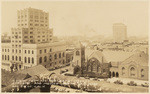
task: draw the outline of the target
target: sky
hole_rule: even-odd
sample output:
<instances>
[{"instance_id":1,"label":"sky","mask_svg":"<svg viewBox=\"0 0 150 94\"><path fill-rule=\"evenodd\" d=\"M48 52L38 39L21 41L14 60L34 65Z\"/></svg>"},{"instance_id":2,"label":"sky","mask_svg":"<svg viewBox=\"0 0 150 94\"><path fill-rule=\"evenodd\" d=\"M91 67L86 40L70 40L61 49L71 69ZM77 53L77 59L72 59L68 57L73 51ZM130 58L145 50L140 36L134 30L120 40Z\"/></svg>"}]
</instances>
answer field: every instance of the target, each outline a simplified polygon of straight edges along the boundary
<instances>
[{"instance_id":1,"label":"sky","mask_svg":"<svg viewBox=\"0 0 150 94\"><path fill-rule=\"evenodd\" d=\"M147 36L148 34L148 2L146 1L35 1L16 1L18 2L14 1L13 2L9 1L3 1L1 4L1 22L2 32L11 32L11 28L16 28L17 26L17 10L19 10L30 7L40 9L49 12L49 27L52 28L55 36L65 36L80 35L93 36L97 35L112 36L113 32L112 27L114 22L115 23L124 23L127 27L127 32L128 36Z\"/></svg>"}]
</instances>

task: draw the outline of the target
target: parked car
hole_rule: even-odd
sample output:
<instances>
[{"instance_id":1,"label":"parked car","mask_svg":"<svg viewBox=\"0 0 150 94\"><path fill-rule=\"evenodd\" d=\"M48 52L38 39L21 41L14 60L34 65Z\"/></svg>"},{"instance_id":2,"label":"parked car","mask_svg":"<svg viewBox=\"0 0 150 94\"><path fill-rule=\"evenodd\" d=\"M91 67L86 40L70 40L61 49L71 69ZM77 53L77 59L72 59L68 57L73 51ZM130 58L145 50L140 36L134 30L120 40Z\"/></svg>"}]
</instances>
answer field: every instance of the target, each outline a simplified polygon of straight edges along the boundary
<instances>
[{"instance_id":1,"label":"parked car","mask_svg":"<svg viewBox=\"0 0 150 94\"><path fill-rule=\"evenodd\" d=\"M98 79L98 81L104 81L104 79Z\"/></svg>"},{"instance_id":2,"label":"parked car","mask_svg":"<svg viewBox=\"0 0 150 94\"><path fill-rule=\"evenodd\" d=\"M123 84L123 82L119 80L117 80L113 83L118 84L124 85Z\"/></svg>"},{"instance_id":3,"label":"parked car","mask_svg":"<svg viewBox=\"0 0 150 94\"><path fill-rule=\"evenodd\" d=\"M147 82L144 83L140 85L144 87L149 87L149 83L145 83Z\"/></svg>"},{"instance_id":4,"label":"parked car","mask_svg":"<svg viewBox=\"0 0 150 94\"><path fill-rule=\"evenodd\" d=\"M69 69L65 69L66 73L68 70Z\"/></svg>"},{"instance_id":5,"label":"parked car","mask_svg":"<svg viewBox=\"0 0 150 94\"><path fill-rule=\"evenodd\" d=\"M131 82L127 83L127 85L132 86L138 86L136 85L138 84L133 81L129 81Z\"/></svg>"},{"instance_id":6,"label":"parked car","mask_svg":"<svg viewBox=\"0 0 150 94\"><path fill-rule=\"evenodd\" d=\"M97 81L99 79L97 78L92 79Z\"/></svg>"},{"instance_id":7,"label":"parked car","mask_svg":"<svg viewBox=\"0 0 150 94\"><path fill-rule=\"evenodd\" d=\"M61 74L66 72L67 71L61 70L60 73Z\"/></svg>"},{"instance_id":8,"label":"parked car","mask_svg":"<svg viewBox=\"0 0 150 94\"><path fill-rule=\"evenodd\" d=\"M91 79L89 77L85 77L85 79Z\"/></svg>"}]
</instances>

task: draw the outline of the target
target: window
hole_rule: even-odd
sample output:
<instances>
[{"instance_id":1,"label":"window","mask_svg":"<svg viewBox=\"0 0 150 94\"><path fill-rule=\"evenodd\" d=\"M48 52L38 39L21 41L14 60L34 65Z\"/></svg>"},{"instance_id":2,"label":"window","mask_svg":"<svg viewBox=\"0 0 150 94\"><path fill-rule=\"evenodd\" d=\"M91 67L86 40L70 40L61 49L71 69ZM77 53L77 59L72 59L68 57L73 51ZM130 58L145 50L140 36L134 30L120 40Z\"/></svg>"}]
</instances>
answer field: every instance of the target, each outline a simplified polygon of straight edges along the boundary
<instances>
[{"instance_id":1,"label":"window","mask_svg":"<svg viewBox=\"0 0 150 94\"><path fill-rule=\"evenodd\" d=\"M39 58L39 63L42 63L42 57Z\"/></svg>"},{"instance_id":2,"label":"window","mask_svg":"<svg viewBox=\"0 0 150 94\"><path fill-rule=\"evenodd\" d=\"M32 54L34 54L34 51L32 51Z\"/></svg>"},{"instance_id":3,"label":"window","mask_svg":"<svg viewBox=\"0 0 150 94\"><path fill-rule=\"evenodd\" d=\"M5 48L5 52L8 52L6 50Z\"/></svg>"},{"instance_id":4,"label":"window","mask_svg":"<svg viewBox=\"0 0 150 94\"><path fill-rule=\"evenodd\" d=\"M28 54L30 54L30 50L28 50Z\"/></svg>"},{"instance_id":5,"label":"window","mask_svg":"<svg viewBox=\"0 0 150 94\"><path fill-rule=\"evenodd\" d=\"M59 58L61 58L61 53L59 53Z\"/></svg>"},{"instance_id":6,"label":"window","mask_svg":"<svg viewBox=\"0 0 150 94\"><path fill-rule=\"evenodd\" d=\"M4 49L2 49L2 52L4 52Z\"/></svg>"},{"instance_id":7,"label":"window","mask_svg":"<svg viewBox=\"0 0 150 94\"><path fill-rule=\"evenodd\" d=\"M34 64L34 58L32 56L32 64Z\"/></svg>"},{"instance_id":8,"label":"window","mask_svg":"<svg viewBox=\"0 0 150 94\"><path fill-rule=\"evenodd\" d=\"M18 58L16 55L16 60L17 62Z\"/></svg>"},{"instance_id":9,"label":"window","mask_svg":"<svg viewBox=\"0 0 150 94\"><path fill-rule=\"evenodd\" d=\"M30 30L33 30L33 28L30 28Z\"/></svg>"},{"instance_id":10,"label":"window","mask_svg":"<svg viewBox=\"0 0 150 94\"><path fill-rule=\"evenodd\" d=\"M52 59L52 55L50 55L49 58L50 62Z\"/></svg>"},{"instance_id":11,"label":"window","mask_svg":"<svg viewBox=\"0 0 150 94\"><path fill-rule=\"evenodd\" d=\"M27 58L25 56L25 64L27 62Z\"/></svg>"},{"instance_id":12,"label":"window","mask_svg":"<svg viewBox=\"0 0 150 94\"><path fill-rule=\"evenodd\" d=\"M21 56L19 56L19 61L21 61Z\"/></svg>"},{"instance_id":13,"label":"window","mask_svg":"<svg viewBox=\"0 0 150 94\"><path fill-rule=\"evenodd\" d=\"M141 77L144 77L144 69L141 69Z\"/></svg>"},{"instance_id":14,"label":"window","mask_svg":"<svg viewBox=\"0 0 150 94\"><path fill-rule=\"evenodd\" d=\"M77 52L76 50L76 54L77 56L80 55L78 50Z\"/></svg>"},{"instance_id":15,"label":"window","mask_svg":"<svg viewBox=\"0 0 150 94\"><path fill-rule=\"evenodd\" d=\"M19 53L21 53L21 50L19 50Z\"/></svg>"},{"instance_id":16,"label":"window","mask_svg":"<svg viewBox=\"0 0 150 94\"><path fill-rule=\"evenodd\" d=\"M40 55L42 52L42 50L40 50Z\"/></svg>"},{"instance_id":17,"label":"window","mask_svg":"<svg viewBox=\"0 0 150 94\"><path fill-rule=\"evenodd\" d=\"M26 49L25 52L26 54Z\"/></svg>"},{"instance_id":18,"label":"window","mask_svg":"<svg viewBox=\"0 0 150 94\"><path fill-rule=\"evenodd\" d=\"M12 53L14 53L14 49L12 49Z\"/></svg>"},{"instance_id":19,"label":"window","mask_svg":"<svg viewBox=\"0 0 150 94\"><path fill-rule=\"evenodd\" d=\"M21 65L19 65L20 70L21 69Z\"/></svg>"},{"instance_id":20,"label":"window","mask_svg":"<svg viewBox=\"0 0 150 94\"><path fill-rule=\"evenodd\" d=\"M52 49L50 47L50 52L52 52Z\"/></svg>"},{"instance_id":21,"label":"window","mask_svg":"<svg viewBox=\"0 0 150 94\"><path fill-rule=\"evenodd\" d=\"M8 51L9 53L9 48Z\"/></svg>"},{"instance_id":22,"label":"window","mask_svg":"<svg viewBox=\"0 0 150 94\"><path fill-rule=\"evenodd\" d=\"M45 63L47 61L47 57L45 55L44 60Z\"/></svg>"},{"instance_id":23,"label":"window","mask_svg":"<svg viewBox=\"0 0 150 94\"><path fill-rule=\"evenodd\" d=\"M28 57L28 63L30 63L30 57Z\"/></svg>"},{"instance_id":24,"label":"window","mask_svg":"<svg viewBox=\"0 0 150 94\"><path fill-rule=\"evenodd\" d=\"M12 60L14 60L14 56L12 56Z\"/></svg>"},{"instance_id":25,"label":"window","mask_svg":"<svg viewBox=\"0 0 150 94\"><path fill-rule=\"evenodd\" d=\"M8 61L9 59L9 54L8 56Z\"/></svg>"},{"instance_id":26,"label":"window","mask_svg":"<svg viewBox=\"0 0 150 94\"><path fill-rule=\"evenodd\" d=\"M46 54L46 50L45 48L45 52Z\"/></svg>"},{"instance_id":27,"label":"window","mask_svg":"<svg viewBox=\"0 0 150 94\"><path fill-rule=\"evenodd\" d=\"M135 75L135 69L136 68L132 67L130 69L130 76L134 77Z\"/></svg>"},{"instance_id":28,"label":"window","mask_svg":"<svg viewBox=\"0 0 150 94\"><path fill-rule=\"evenodd\" d=\"M2 60L4 60L4 55L2 55Z\"/></svg>"},{"instance_id":29,"label":"window","mask_svg":"<svg viewBox=\"0 0 150 94\"><path fill-rule=\"evenodd\" d=\"M63 58L65 55L63 51L63 53Z\"/></svg>"},{"instance_id":30,"label":"window","mask_svg":"<svg viewBox=\"0 0 150 94\"><path fill-rule=\"evenodd\" d=\"M6 61L7 57L5 54L5 59Z\"/></svg>"},{"instance_id":31,"label":"window","mask_svg":"<svg viewBox=\"0 0 150 94\"><path fill-rule=\"evenodd\" d=\"M31 43L33 43L33 40L30 40Z\"/></svg>"},{"instance_id":32,"label":"window","mask_svg":"<svg viewBox=\"0 0 150 94\"><path fill-rule=\"evenodd\" d=\"M63 61L63 65L65 63L64 59Z\"/></svg>"},{"instance_id":33,"label":"window","mask_svg":"<svg viewBox=\"0 0 150 94\"><path fill-rule=\"evenodd\" d=\"M17 50L16 48L16 52L17 54Z\"/></svg>"},{"instance_id":34,"label":"window","mask_svg":"<svg viewBox=\"0 0 150 94\"><path fill-rule=\"evenodd\" d=\"M57 54L54 55L55 59L57 59Z\"/></svg>"},{"instance_id":35,"label":"window","mask_svg":"<svg viewBox=\"0 0 150 94\"><path fill-rule=\"evenodd\" d=\"M126 68L122 67L122 75L126 74L125 73L125 69Z\"/></svg>"}]
</instances>

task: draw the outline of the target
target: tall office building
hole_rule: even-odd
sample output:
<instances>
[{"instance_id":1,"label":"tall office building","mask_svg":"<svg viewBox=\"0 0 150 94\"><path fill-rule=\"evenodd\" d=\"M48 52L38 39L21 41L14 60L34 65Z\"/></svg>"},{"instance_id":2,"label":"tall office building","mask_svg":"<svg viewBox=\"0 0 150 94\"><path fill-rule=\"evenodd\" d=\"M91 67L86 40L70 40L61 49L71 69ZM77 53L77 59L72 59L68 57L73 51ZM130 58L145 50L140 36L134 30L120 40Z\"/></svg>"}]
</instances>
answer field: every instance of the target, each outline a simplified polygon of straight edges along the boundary
<instances>
[{"instance_id":1,"label":"tall office building","mask_svg":"<svg viewBox=\"0 0 150 94\"><path fill-rule=\"evenodd\" d=\"M6 42L2 43L2 68L8 70L12 70L10 69L17 70L24 69L30 67L40 64L44 66L49 69L49 68L53 68L65 65L66 60L65 55L66 57L65 52L66 48L65 47L65 43L61 42L53 42L52 38L53 36L53 30L49 28L49 14L41 10L30 8L26 8L28 9L20 10L19 10L17 15L18 27L16 28L12 28L11 31L11 42Z\"/></svg>"},{"instance_id":2,"label":"tall office building","mask_svg":"<svg viewBox=\"0 0 150 94\"><path fill-rule=\"evenodd\" d=\"M120 43L124 41L125 40L127 40L127 26L122 23L117 23L113 24L113 36L114 42Z\"/></svg>"},{"instance_id":3,"label":"tall office building","mask_svg":"<svg viewBox=\"0 0 150 94\"><path fill-rule=\"evenodd\" d=\"M25 29L27 30L22 32L23 36L23 43L35 43L48 42L52 41L52 29L49 29L49 14L41 10L30 8L26 8L28 9L20 10L19 9L17 16L18 14L18 27L21 28L27 28Z\"/></svg>"}]
</instances>

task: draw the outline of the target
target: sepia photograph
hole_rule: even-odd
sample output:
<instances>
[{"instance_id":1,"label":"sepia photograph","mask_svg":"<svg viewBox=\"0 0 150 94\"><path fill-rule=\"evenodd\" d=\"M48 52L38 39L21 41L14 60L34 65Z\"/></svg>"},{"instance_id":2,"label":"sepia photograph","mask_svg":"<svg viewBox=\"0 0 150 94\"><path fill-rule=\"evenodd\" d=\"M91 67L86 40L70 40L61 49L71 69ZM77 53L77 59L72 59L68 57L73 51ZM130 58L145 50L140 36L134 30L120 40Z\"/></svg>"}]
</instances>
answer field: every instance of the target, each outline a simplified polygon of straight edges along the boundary
<instances>
[{"instance_id":1,"label":"sepia photograph","mask_svg":"<svg viewBox=\"0 0 150 94\"><path fill-rule=\"evenodd\" d=\"M149 93L149 21L149 0L55 0L20 0L16 1L6 0L1 1L1 30L0 34L1 38L1 48L0 52L1 56L0 61L1 71L1 93L142 93Z\"/></svg>"}]
</instances>

